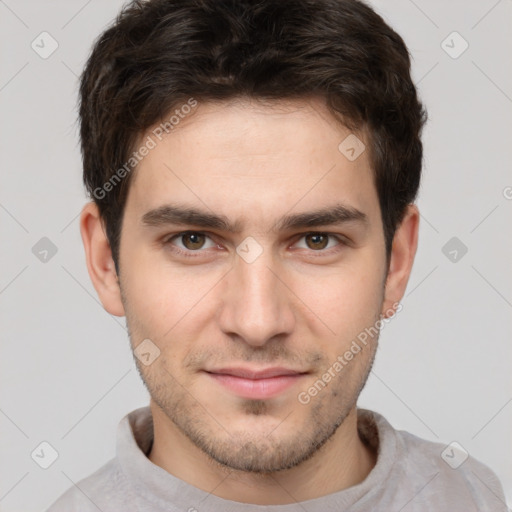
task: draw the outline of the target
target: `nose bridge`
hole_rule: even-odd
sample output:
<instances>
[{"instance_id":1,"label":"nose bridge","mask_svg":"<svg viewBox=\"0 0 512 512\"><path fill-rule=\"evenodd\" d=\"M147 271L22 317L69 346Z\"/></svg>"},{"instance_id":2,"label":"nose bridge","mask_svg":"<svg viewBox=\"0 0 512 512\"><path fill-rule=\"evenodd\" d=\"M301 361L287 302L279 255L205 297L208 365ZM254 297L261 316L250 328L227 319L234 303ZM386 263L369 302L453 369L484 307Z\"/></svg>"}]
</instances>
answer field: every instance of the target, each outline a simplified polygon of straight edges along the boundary
<instances>
[{"instance_id":1,"label":"nose bridge","mask_svg":"<svg viewBox=\"0 0 512 512\"><path fill-rule=\"evenodd\" d=\"M291 330L293 323L293 312L290 306L288 292L278 276L279 272L270 249L255 244L253 240L249 240L237 247L237 254L232 271L229 274L229 280L221 314L222 327L226 332L240 336L246 342L253 345L262 345L272 338L279 334L283 334Z\"/></svg>"}]
</instances>

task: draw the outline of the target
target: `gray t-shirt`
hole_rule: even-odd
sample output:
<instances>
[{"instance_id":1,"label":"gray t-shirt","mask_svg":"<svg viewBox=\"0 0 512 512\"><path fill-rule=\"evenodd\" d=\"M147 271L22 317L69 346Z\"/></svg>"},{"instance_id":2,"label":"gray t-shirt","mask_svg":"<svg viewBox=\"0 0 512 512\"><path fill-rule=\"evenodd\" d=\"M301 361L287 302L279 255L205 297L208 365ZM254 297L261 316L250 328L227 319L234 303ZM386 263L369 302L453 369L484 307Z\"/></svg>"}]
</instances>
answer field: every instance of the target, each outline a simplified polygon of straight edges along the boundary
<instances>
[{"instance_id":1,"label":"gray t-shirt","mask_svg":"<svg viewBox=\"0 0 512 512\"><path fill-rule=\"evenodd\" d=\"M129 512L133 511L156 512L290 512L294 511L309 512L380 512L507 512L503 490L497 477L487 466L470 457L462 462L464 455L442 444L426 441L404 431L397 431L378 413L358 408L358 429L361 439L377 450L377 463L364 481L357 485L322 497L286 505L253 505L227 500L201 490L168 473L147 458L152 443L153 427L150 407L143 407L132 412L122 419L118 428L117 455L97 471L68 490L46 512Z\"/></svg>"}]
</instances>

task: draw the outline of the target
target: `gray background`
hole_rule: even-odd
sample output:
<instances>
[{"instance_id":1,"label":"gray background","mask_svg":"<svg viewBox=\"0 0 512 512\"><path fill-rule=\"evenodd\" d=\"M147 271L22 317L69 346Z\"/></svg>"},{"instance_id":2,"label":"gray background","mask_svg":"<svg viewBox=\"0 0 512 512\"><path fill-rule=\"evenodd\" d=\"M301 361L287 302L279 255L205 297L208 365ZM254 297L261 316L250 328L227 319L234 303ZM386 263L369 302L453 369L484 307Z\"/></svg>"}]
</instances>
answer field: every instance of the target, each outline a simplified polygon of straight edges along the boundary
<instances>
[{"instance_id":1,"label":"gray background","mask_svg":"<svg viewBox=\"0 0 512 512\"><path fill-rule=\"evenodd\" d=\"M0 359L0 509L6 512L43 510L66 489L114 457L116 426L125 413L148 403L148 396L140 381L130 354L124 318L113 317L104 311L88 278L77 218L85 199L75 117L77 81L93 40L110 21L123 3L119 1L0 0L0 46L1 170L0 211L2 250L0 289L2 355ZM452 1L380 0L372 3L405 39L414 58L413 74L431 117L425 132L425 171L418 203L422 214L418 254L399 317L384 328L376 363L359 405L382 412L395 427L444 444L457 440L471 455L489 465L498 474L512 505L512 379L510 369L512 350L512 244L511 229L512 197L511 149L512 76L510 62L512 7L511 0ZM42 469L30 455L45 440L58 452L58 459L47 469ZM44 30L58 42L58 49L45 60L31 48L32 40L48 51L51 40L40 41ZM38 464L49 463L50 450L36 450ZM50 239L58 252L40 253L48 242L43 237ZM451 32L457 31L470 47L459 56L465 42ZM452 236L458 239L443 250Z\"/></svg>"}]
</instances>

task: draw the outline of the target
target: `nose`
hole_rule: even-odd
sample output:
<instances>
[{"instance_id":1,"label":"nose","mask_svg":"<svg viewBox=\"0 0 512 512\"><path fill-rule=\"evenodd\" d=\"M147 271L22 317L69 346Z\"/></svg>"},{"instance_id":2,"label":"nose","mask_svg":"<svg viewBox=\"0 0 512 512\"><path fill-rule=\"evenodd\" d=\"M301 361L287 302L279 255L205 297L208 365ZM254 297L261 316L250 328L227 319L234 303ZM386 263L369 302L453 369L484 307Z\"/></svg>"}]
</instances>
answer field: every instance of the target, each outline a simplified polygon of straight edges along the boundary
<instances>
[{"instance_id":1,"label":"nose","mask_svg":"<svg viewBox=\"0 0 512 512\"><path fill-rule=\"evenodd\" d=\"M260 347L276 337L284 337L292 332L295 324L295 317L292 300L293 294L285 283L285 279L279 276L279 269L276 265L269 250L265 250L256 260L249 263L237 255L232 270L227 274L222 293L222 304L219 312L218 321L221 329L227 334L242 340L249 345L256 347Z\"/></svg>"}]
</instances>

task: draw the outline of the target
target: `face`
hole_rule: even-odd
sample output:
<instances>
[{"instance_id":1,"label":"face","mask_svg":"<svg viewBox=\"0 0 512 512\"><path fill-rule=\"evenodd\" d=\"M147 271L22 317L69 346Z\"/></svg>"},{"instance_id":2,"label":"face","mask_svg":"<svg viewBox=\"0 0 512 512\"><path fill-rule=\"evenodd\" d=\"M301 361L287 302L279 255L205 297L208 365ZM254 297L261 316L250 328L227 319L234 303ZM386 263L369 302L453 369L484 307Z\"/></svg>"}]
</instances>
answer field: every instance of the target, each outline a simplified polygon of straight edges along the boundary
<instances>
[{"instance_id":1,"label":"face","mask_svg":"<svg viewBox=\"0 0 512 512\"><path fill-rule=\"evenodd\" d=\"M256 472L270 472L292 467L311 457L336 431L353 408L370 371L378 339L374 336L340 371L332 370L339 356L347 352L359 334L376 323L383 311L386 270L384 237L377 195L366 150L352 162L337 147L351 132L336 121L318 100L261 103L240 101L201 104L170 133L161 138L140 163L132 181L125 208L120 245L120 286L132 347L151 339L147 366L136 359L137 366L153 400L177 429L216 461L231 468Z\"/></svg>"}]
</instances>

